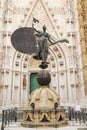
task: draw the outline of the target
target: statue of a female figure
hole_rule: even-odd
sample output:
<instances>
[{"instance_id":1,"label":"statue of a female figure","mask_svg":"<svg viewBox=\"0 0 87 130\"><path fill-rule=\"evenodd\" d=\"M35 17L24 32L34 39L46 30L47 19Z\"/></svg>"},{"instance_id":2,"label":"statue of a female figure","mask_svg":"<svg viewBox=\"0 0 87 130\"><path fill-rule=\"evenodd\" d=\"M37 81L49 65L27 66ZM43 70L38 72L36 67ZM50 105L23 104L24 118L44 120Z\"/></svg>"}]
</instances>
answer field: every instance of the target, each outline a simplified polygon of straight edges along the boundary
<instances>
[{"instance_id":1,"label":"statue of a female figure","mask_svg":"<svg viewBox=\"0 0 87 130\"><path fill-rule=\"evenodd\" d=\"M47 63L48 64L49 63L45 60L47 60L48 52L48 46L47 39L51 44L55 44L59 42L67 42L69 41L65 39L63 40L59 40L55 42L52 42L50 38L50 36L46 31L46 26L45 25L42 27L43 31L38 31L35 27L34 29L34 24L33 27L35 32L37 32L35 34L38 38L39 36L38 45L38 51L33 57L38 60L42 60L42 62L40 66L43 70L44 69L48 67Z\"/></svg>"}]
</instances>

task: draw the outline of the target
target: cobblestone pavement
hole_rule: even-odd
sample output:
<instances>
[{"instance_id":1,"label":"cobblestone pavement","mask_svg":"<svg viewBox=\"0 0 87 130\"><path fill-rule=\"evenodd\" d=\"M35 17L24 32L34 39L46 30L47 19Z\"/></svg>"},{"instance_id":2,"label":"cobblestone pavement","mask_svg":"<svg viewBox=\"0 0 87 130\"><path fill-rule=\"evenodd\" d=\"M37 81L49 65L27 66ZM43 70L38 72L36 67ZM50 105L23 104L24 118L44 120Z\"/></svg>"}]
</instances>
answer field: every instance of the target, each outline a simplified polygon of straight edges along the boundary
<instances>
[{"instance_id":1,"label":"cobblestone pavement","mask_svg":"<svg viewBox=\"0 0 87 130\"><path fill-rule=\"evenodd\" d=\"M10 124L10 125L5 127L4 130L87 130L87 126L83 124L81 126L78 124L75 126L69 126L58 128L28 128L22 127L21 128L20 123L14 123ZM0 123L0 129L1 127L1 121Z\"/></svg>"}]
</instances>

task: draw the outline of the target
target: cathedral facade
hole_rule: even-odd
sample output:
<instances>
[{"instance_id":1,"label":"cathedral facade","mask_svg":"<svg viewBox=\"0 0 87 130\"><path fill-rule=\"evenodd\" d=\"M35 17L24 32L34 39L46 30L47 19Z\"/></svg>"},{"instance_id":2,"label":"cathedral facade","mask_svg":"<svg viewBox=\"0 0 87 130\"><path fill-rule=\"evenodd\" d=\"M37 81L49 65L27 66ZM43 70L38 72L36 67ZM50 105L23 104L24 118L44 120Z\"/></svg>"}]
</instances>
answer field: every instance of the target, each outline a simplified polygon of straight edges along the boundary
<instances>
[{"instance_id":1,"label":"cathedral facade","mask_svg":"<svg viewBox=\"0 0 87 130\"><path fill-rule=\"evenodd\" d=\"M55 41L60 40L65 38L69 40L69 43L63 42L65 43L58 43L49 47L49 53L48 58L49 64L47 69L51 75L51 82L48 87L52 87L60 95L60 99L61 105L67 106L68 105L77 105L86 106L87 100L87 61L86 28L87 30L86 21L86 8L87 4L86 0L83 2L80 0L25 0L0 0L0 78L0 108L5 106L9 107L21 107L25 105L27 101L28 97L33 90L39 87L36 81L38 71L40 71L39 65L41 61L38 61L33 58L33 54L30 55L21 53L14 49L11 43L11 36L14 31L19 28L24 27L32 27L33 18L37 18L39 21L39 23L35 23L35 28L41 30L43 25L47 26L47 31L52 37Z\"/></svg>"}]
</instances>

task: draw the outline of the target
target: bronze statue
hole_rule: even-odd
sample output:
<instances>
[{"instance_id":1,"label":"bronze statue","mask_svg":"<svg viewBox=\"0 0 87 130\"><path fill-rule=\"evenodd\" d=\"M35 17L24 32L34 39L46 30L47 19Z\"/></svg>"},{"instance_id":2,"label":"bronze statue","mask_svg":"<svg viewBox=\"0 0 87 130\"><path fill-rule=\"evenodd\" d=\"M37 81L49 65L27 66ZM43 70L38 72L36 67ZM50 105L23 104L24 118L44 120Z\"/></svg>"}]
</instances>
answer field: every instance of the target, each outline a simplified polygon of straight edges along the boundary
<instances>
[{"instance_id":1,"label":"bronze statue","mask_svg":"<svg viewBox=\"0 0 87 130\"><path fill-rule=\"evenodd\" d=\"M42 67L40 68L44 69L48 67L47 63L48 65L47 58L48 54L48 50L49 44L48 46L47 39L51 44L51 45L55 44L59 42L69 42L69 41L65 39L56 41L57 42L52 42L51 39L50 35L46 32L46 26L45 25L42 27L43 31L38 31L34 26L34 24L32 24L33 29L34 27L35 34L38 38L39 36L38 45L38 51L37 52L33 57L38 60L42 60L42 62L40 66L38 67Z\"/></svg>"},{"instance_id":2,"label":"bronze statue","mask_svg":"<svg viewBox=\"0 0 87 130\"><path fill-rule=\"evenodd\" d=\"M18 51L25 54L29 54L36 53L33 57L38 60L40 60L43 62L38 66L43 69L44 69L48 67L47 57L48 55L48 47L51 45L55 44L59 42L66 42L68 43L69 41L65 39L61 40L59 40L55 42L54 41L51 37L46 31L46 27L45 24L42 28L43 30L41 31L37 30L34 26L34 24L32 24L32 27L23 27L18 29L14 31L11 37L11 41L14 48ZM36 40L35 35L39 38L38 43L38 48L36 48ZM37 19L33 18L33 21L34 23L39 22ZM49 46L48 44L49 42Z\"/></svg>"},{"instance_id":3,"label":"bronze statue","mask_svg":"<svg viewBox=\"0 0 87 130\"><path fill-rule=\"evenodd\" d=\"M48 53L48 49L47 38L49 39L49 35L46 31L46 28L44 24L43 29L43 31L42 32L35 29L33 25L33 27L36 33L37 32L35 35L39 37L38 44L38 50L37 54L33 56L35 59L42 60L42 65L45 67L47 67L47 63L48 64L46 60L47 58Z\"/></svg>"}]
</instances>

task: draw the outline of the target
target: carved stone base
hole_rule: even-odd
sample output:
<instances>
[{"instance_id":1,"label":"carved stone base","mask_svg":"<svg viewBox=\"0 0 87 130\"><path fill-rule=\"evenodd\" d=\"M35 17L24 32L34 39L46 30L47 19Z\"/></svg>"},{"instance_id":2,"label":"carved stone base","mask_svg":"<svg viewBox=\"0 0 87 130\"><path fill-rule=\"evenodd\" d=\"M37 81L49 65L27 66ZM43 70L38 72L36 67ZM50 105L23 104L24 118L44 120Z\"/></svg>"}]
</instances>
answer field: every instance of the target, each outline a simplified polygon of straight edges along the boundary
<instances>
[{"instance_id":1,"label":"carved stone base","mask_svg":"<svg viewBox=\"0 0 87 130\"><path fill-rule=\"evenodd\" d=\"M23 112L24 116L24 121L20 124L24 127L28 127L30 128L39 127L54 127L54 128L58 127L62 127L67 126L68 122L67 124L67 120L65 120L65 110L63 109L58 109L56 110L34 110L36 111L30 110L24 110L24 114Z\"/></svg>"}]
</instances>

